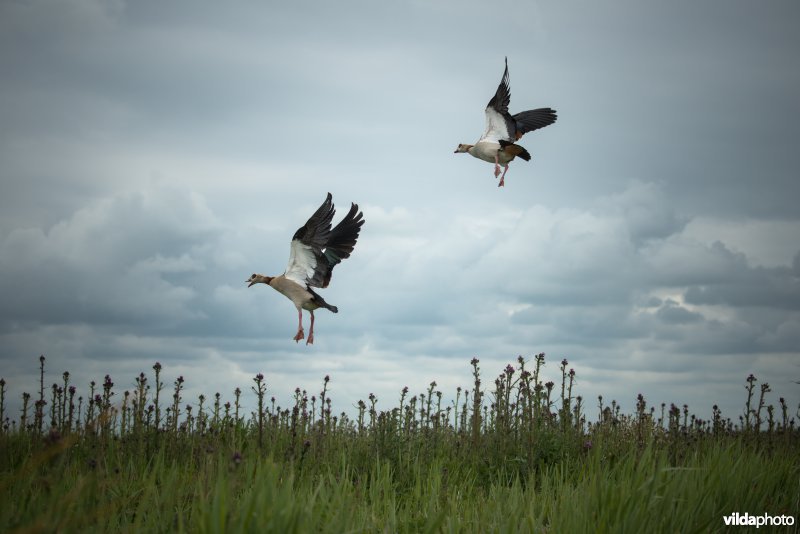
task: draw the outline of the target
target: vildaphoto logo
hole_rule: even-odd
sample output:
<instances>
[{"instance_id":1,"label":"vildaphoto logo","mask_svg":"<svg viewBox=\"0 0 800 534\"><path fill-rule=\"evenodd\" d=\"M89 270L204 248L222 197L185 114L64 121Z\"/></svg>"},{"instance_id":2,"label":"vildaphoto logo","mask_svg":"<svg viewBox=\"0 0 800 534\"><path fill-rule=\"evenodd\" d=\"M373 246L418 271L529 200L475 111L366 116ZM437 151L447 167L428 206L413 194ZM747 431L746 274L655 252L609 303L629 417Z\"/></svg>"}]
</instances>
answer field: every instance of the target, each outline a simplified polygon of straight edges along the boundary
<instances>
[{"instance_id":1,"label":"vildaphoto logo","mask_svg":"<svg viewBox=\"0 0 800 534\"><path fill-rule=\"evenodd\" d=\"M751 515L748 513L740 514L737 512L723 517L724 522L726 526L754 526L758 528L762 526L792 526L796 523L794 516L788 515L784 515L772 516L768 514L758 515Z\"/></svg>"}]
</instances>

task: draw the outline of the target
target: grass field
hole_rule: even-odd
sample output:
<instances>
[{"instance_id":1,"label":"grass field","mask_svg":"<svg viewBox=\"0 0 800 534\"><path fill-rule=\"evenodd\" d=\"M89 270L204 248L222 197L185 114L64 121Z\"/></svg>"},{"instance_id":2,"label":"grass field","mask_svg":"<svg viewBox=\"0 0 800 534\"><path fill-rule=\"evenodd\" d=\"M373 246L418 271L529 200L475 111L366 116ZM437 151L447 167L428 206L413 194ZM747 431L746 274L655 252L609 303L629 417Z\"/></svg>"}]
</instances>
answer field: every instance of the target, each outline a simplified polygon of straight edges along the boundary
<instances>
[{"instance_id":1,"label":"grass field","mask_svg":"<svg viewBox=\"0 0 800 534\"><path fill-rule=\"evenodd\" d=\"M780 402L776 408L764 401L770 387L748 376L742 416L733 421L715 409L711 420L701 420L678 406L651 407L641 395L634 413L622 414L616 403L588 402L573 392L575 374L562 360L560 384L539 381L545 355L537 355L528 363L521 358L485 386L477 359L471 362L474 379L472 389L455 391L455 400L445 407L435 382L423 393L398 392L398 407L377 412L374 397L360 403L356 414L335 413L327 393L328 377L316 396L298 389L289 407L280 407L268 395L265 378L258 374L246 391L237 390L229 403L217 395L184 400L182 376L168 388L161 382L161 365L137 377L134 391L116 392L110 376L81 395L65 375L45 390L45 359L41 357L41 379L35 394L24 394L21 414L11 417L5 411L5 382L0 382L3 427L0 436L0 532L130 531L137 532L709 532L748 528L726 527L722 517L737 513L798 516L800 508L800 433L796 426L797 409ZM246 394L258 407L245 415L241 403ZM771 528L795 532L797 525Z\"/></svg>"}]
</instances>

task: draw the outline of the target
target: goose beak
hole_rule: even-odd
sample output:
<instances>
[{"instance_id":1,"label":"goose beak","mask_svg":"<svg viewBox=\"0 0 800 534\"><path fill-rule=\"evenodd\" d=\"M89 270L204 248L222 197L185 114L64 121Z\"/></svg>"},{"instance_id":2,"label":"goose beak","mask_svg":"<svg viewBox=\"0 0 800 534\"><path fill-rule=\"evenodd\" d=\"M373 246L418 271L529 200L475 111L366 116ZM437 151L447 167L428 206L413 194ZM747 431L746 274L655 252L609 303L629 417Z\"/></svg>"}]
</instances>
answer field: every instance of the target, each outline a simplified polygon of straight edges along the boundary
<instances>
[{"instance_id":1,"label":"goose beak","mask_svg":"<svg viewBox=\"0 0 800 534\"><path fill-rule=\"evenodd\" d=\"M249 280L245 280L246 283L248 283L248 287L250 287L255 284L255 281L252 281L248 279Z\"/></svg>"}]
</instances>

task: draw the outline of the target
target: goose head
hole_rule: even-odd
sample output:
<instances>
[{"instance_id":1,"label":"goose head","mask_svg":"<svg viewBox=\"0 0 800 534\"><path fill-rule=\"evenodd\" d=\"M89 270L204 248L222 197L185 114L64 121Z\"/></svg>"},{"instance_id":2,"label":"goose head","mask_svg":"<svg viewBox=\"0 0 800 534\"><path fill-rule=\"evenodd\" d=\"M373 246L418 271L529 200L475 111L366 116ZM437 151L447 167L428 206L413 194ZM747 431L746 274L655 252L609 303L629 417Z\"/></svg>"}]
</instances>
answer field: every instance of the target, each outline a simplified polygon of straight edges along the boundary
<instances>
[{"instance_id":1,"label":"goose head","mask_svg":"<svg viewBox=\"0 0 800 534\"><path fill-rule=\"evenodd\" d=\"M248 285L250 287L257 283L263 283L268 285L273 278L259 274L253 273L249 279L245 281Z\"/></svg>"},{"instance_id":2,"label":"goose head","mask_svg":"<svg viewBox=\"0 0 800 534\"><path fill-rule=\"evenodd\" d=\"M466 153L475 145L468 144L459 144L454 153Z\"/></svg>"}]
</instances>

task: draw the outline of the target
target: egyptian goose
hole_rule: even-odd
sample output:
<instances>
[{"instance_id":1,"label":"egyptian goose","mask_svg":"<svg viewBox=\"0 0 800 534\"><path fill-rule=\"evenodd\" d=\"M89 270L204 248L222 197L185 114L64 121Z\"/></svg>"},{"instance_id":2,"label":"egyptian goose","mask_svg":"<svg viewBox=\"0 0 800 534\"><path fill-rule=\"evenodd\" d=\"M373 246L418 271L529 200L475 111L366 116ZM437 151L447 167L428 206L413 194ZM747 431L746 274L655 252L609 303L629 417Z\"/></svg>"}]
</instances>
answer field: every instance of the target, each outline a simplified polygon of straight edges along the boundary
<instances>
[{"instance_id":1,"label":"egyptian goose","mask_svg":"<svg viewBox=\"0 0 800 534\"><path fill-rule=\"evenodd\" d=\"M510 99L509 73L506 57L504 74L496 92L485 109L486 129L483 135L474 145L468 144L459 144L454 153L468 153L474 157L495 164L494 174L496 178L500 173L500 165L504 166L503 174L500 178L499 187L504 186L504 178L510 162L517 156L527 161L531 159L530 154L522 146L515 144L525 133L548 126L556 121L557 117L555 110L546 108L524 111L512 116L508 110Z\"/></svg>"},{"instance_id":2,"label":"egyptian goose","mask_svg":"<svg viewBox=\"0 0 800 534\"><path fill-rule=\"evenodd\" d=\"M361 227L364 223L363 213L358 211L358 205L352 203L350 212L331 230L331 224L335 210L332 201L332 194L328 193L327 198L303 226L296 231L291 242L289 262L285 271L282 275L272 277L254 273L247 281L249 287L259 283L267 284L290 299L298 310L298 331L293 339L298 342L304 338L304 330L302 324L302 309L309 310L311 319L310 328L306 344L314 344L314 310L323 307L336 314L339 308L329 304L319 295L311 287L325 288L329 284L333 268L344 259L349 257L357 241Z\"/></svg>"}]
</instances>

